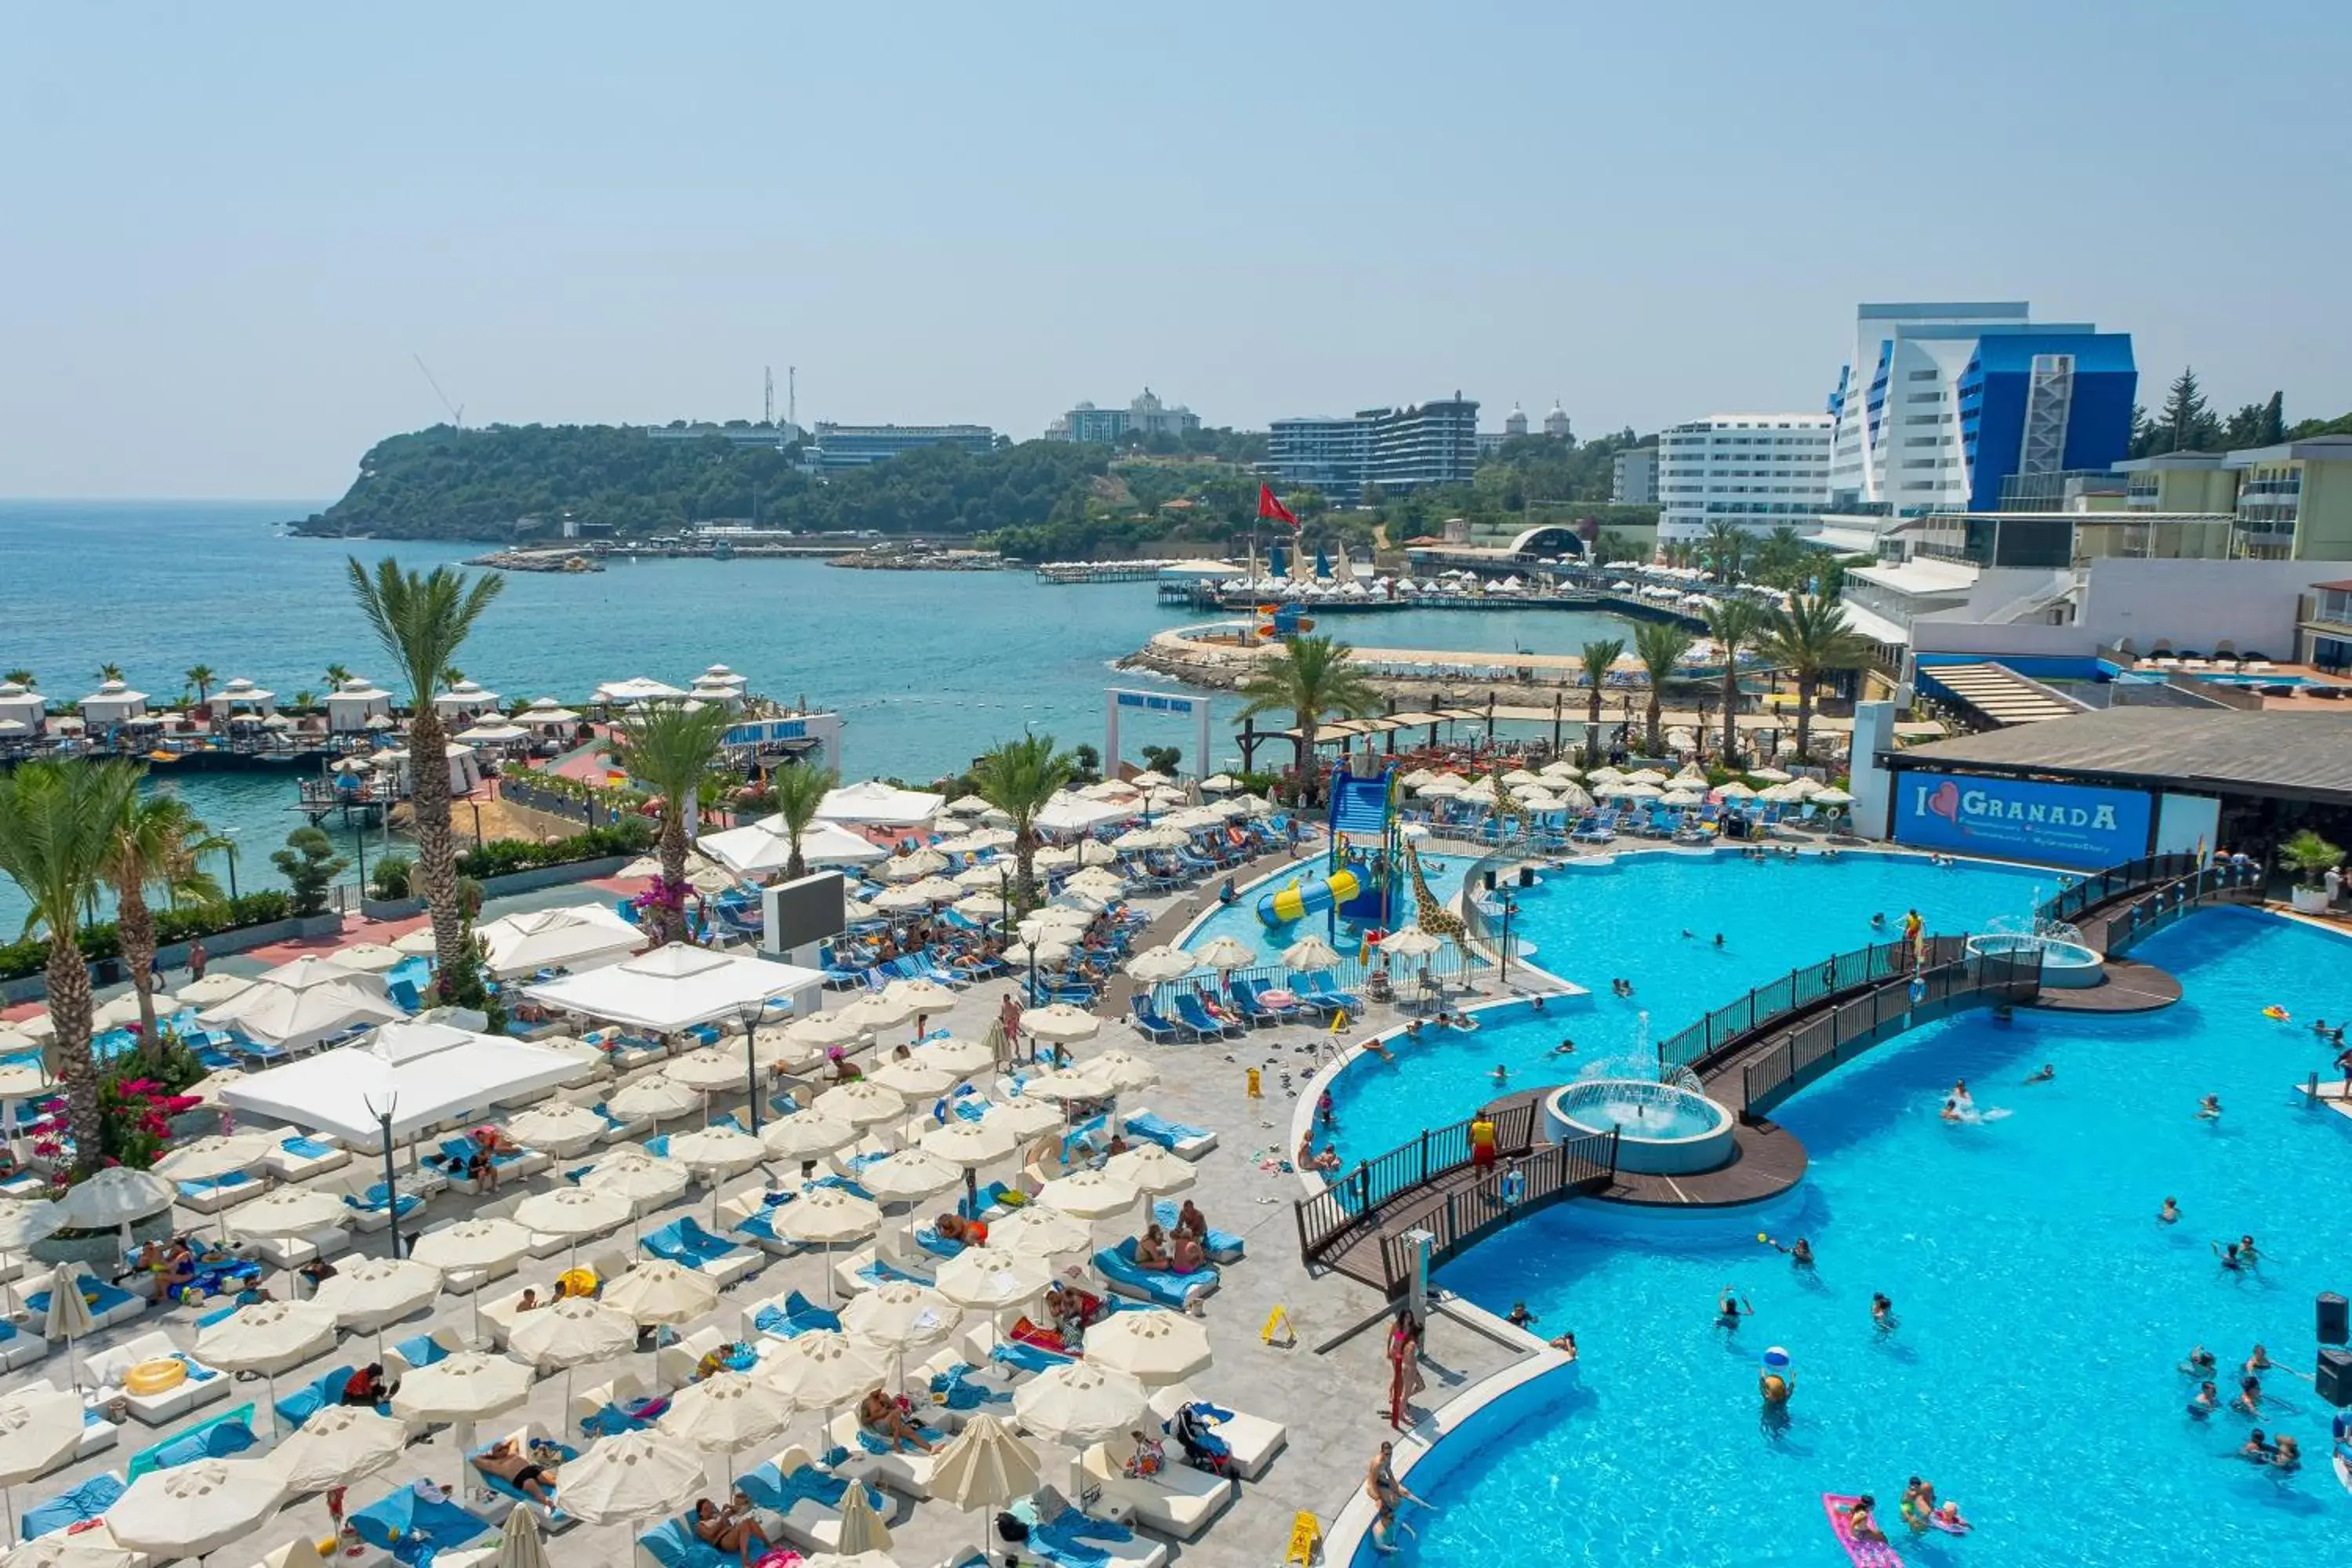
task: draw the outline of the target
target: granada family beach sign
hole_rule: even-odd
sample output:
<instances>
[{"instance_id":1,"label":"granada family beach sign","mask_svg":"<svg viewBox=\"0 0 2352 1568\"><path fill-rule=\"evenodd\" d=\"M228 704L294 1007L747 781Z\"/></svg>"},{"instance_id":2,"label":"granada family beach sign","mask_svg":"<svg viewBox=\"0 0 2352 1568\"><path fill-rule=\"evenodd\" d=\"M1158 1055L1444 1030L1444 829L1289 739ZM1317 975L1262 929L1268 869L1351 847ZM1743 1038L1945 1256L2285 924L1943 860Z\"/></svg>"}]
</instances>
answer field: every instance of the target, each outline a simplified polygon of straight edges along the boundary
<instances>
[{"instance_id":1,"label":"granada family beach sign","mask_svg":"<svg viewBox=\"0 0 2352 1568\"><path fill-rule=\"evenodd\" d=\"M2147 853L2150 837L2151 800L2144 792L1906 771L1897 778L1895 838L1918 847L2086 868L2105 868Z\"/></svg>"}]
</instances>

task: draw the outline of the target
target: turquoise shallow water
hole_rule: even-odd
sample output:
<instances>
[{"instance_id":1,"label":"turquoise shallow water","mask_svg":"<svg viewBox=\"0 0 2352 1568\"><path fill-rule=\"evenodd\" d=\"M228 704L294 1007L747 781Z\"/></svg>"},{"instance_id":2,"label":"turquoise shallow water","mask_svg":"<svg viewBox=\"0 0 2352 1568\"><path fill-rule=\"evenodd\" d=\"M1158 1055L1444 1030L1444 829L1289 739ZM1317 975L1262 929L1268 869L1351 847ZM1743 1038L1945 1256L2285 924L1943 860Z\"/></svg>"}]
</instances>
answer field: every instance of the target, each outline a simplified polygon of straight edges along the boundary
<instances>
[{"instance_id":1,"label":"turquoise shallow water","mask_svg":"<svg viewBox=\"0 0 2352 1568\"><path fill-rule=\"evenodd\" d=\"M1975 1536L1899 1542L1907 1563L2128 1568L2329 1562L2352 1545L2352 1503L2327 1468L2328 1414L2307 1384L2282 1370L2264 1376L2266 1431L2296 1436L2308 1466L2288 1477L2232 1458L2251 1424L2235 1415L2192 1422L2177 1363L2200 1341L2231 1367L2259 1340L2284 1368L2312 1368L2315 1293L2350 1283L2342 1215L2352 1207L2352 1121L2304 1105L2290 1088L2326 1059L2306 1029L2262 1018L2264 1005L2334 1018L2352 1004L2344 940L2245 911L2206 912L2145 942L2138 954L2182 976L2187 1001L2137 1020L1964 1015L1884 1047L1791 1100L1777 1114L1813 1155L1807 1183L1762 1214L1658 1217L1571 1202L1501 1234L1441 1271L1443 1283L1498 1311L1524 1300L1545 1334L1573 1330L1583 1358L1478 1416L1411 1478L1439 1511L1409 1510L1418 1534L1398 1563L1545 1563L1721 1568L1843 1563L1818 1501L1822 1492L1874 1491L1890 1521L1907 1475L1923 1474L1978 1523ZM1796 1391L1784 1433L1759 1425L1759 1356L1769 1344L1790 1352ZM2012 1113L1972 1127L1942 1123L1936 1111L1955 1076L1969 1079L1980 1106ZM2207 1244L2251 1231L2265 1253L2259 1274L2225 1273ZM1728 1284L1757 1310L1732 1337L1712 1327L1714 1295ZM1809 1236L1821 1261L1810 1279L1755 1237ZM1869 1320L1872 1291L1892 1297L1900 1326L1882 1338ZM2192 1115L2207 1091L2226 1108L2218 1125ZM2153 1219L2168 1194L2188 1217L2170 1228ZM2021 1082L2043 1061L2058 1072L2048 1085Z\"/></svg>"},{"instance_id":2,"label":"turquoise shallow water","mask_svg":"<svg viewBox=\"0 0 2352 1568\"><path fill-rule=\"evenodd\" d=\"M1171 684L1110 666L1162 628L1203 617L1160 609L1150 584L1045 587L1027 572L959 574L844 571L813 562L647 561L583 577L516 574L458 659L467 674L511 701L545 694L579 701L600 681L642 673L681 683L714 661L742 670L759 691L833 707L845 715L847 769L926 779L960 769L994 742L1030 728L1101 745L1105 688ZM343 574L348 554L372 561L388 550L419 569L459 561L486 546L291 540L274 536L272 524L313 511L323 502L0 502L0 668L30 668L61 699L87 694L102 662L121 664L135 687L160 700L177 695L191 664L208 663L223 679L241 674L281 693L323 687L330 662L389 682L394 673L353 610ZM1331 621L1340 637L1398 647L1565 650L1618 622L1561 612L1427 612ZM208 820L272 847L296 824L288 784L261 791L209 776L184 785ZM1130 758L1146 743L1192 745L1190 723L1129 714L1121 735ZM1213 766L1238 764L1224 738L1235 703L1219 702ZM12 887L0 883L0 929L14 930L23 909Z\"/></svg>"}]
</instances>

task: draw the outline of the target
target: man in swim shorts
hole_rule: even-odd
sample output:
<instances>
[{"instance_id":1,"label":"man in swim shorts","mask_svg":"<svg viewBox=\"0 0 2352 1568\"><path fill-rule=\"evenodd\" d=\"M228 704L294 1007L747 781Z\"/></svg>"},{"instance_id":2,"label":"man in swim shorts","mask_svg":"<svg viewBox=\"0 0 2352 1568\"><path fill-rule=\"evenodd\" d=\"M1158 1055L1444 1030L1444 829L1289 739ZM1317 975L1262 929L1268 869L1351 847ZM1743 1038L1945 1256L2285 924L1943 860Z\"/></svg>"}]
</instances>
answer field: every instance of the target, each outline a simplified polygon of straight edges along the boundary
<instances>
[{"instance_id":1,"label":"man in swim shorts","mask_svg":"<svg viewBox=\"0 0 2352 1568\"><path fill-rule=\"evenodd\" d=\"M471 1461L479 1473L505 1481L542 1505L552 1507L554 1496L550 1489L555 1479L551 1467L541 1467L521 1453L514 1439L502 1439Z\"/></svg>"}]
</instances>

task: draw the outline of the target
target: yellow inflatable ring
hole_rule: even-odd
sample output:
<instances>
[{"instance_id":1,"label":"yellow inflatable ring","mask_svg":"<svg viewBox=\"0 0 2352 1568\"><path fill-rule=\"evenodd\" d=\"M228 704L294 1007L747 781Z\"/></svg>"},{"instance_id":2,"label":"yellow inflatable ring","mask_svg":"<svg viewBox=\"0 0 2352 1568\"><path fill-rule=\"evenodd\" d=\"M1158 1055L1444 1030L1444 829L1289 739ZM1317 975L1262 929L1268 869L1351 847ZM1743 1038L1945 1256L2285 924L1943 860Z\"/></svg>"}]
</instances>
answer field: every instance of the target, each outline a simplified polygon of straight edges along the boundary
<instances>
[{"instance_id":1,"label":"yellow inflatable ring","mask_svg":"<svg viewBox=\"0 0 2352 1568\"><path fill-rule=\"evenodd\" d=\"M180 1385L187 1380L188 1371L184 1362L173 1358L161 1358L137 1363L125 1374L124 1384L129 1393L144 1395L164 1393Z\"/></svg>"}]
</instances>

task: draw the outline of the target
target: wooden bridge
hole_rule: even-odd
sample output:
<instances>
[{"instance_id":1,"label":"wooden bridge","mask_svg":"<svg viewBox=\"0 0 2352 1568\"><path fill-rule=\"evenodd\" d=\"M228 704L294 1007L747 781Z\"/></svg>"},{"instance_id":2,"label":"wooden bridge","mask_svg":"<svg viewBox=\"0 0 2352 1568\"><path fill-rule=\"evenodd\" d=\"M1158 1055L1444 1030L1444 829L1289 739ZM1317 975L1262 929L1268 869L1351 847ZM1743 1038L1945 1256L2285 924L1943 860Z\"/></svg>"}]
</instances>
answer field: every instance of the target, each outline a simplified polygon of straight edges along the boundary
<instances>
[{"instance_id":1,"label":"wooden bridge","mask_svg":"<svg viewBox=\"0 0 2352 1568\"><path fill-rule=\"evenodd\" d=\"M1692 1072L1706 1093L1738 1117L1733 1160L1713 1172L1665 1177L1619 1172L1615 1134L1592 1134L1559 1145L1546 1135L1541 1105L1553 1088L1522 1091L1492 1104L1499 1160L1485 1169L1471 1164L1467 1121L1423 1132L1419 1140L1359 1164L1295 1206L1303 1259L1398 1293L1412 1270L1411 1232L1431 1234L1433 1266L1516 1219L1569 1196L1591 1195L1639 1205L1715 1206L1756 1201L1791 1188L1807 1167L1803 1147L1765 1115L1773 1106L1884 1039L1971 1005L2063 1005L2084 1011L2137 1011L2177 998L2179 988L2126 982L2078 992L2042 992L2041 951L1979 952L1964 934L1880 944L1827 959L1755 988L1657 1045L1659 1079ZM2036 911L2040 921L2069 922L2120 968L2129 944L2204 903L2259 897L2259 872L2166 855L2129 862L2074 883Z\"/></svg>"}]
</instances>

